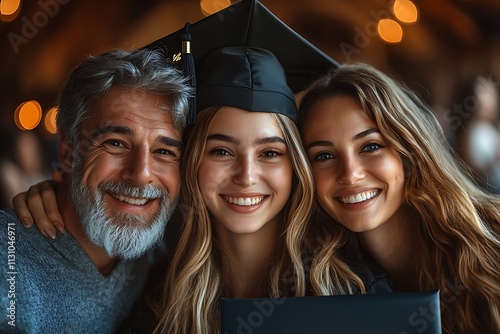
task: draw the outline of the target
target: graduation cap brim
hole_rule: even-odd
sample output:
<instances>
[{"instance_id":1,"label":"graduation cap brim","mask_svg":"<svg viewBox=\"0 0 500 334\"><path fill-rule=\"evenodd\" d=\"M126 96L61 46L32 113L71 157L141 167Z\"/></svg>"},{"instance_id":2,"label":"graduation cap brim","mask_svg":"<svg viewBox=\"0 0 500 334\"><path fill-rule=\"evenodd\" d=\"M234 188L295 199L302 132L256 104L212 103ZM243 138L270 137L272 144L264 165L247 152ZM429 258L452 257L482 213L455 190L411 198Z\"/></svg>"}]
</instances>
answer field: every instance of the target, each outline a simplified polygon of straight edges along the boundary
<instances>
[{"instance_id":1,"label":"graduation cap brim","mask_svg":"<svg viewBox=\"0 0 500 334\"><path fill-rule=\"evenodd\" d=\"M338 67L338 63L290 28L272 13L257 0L243 0L190 25L189 30L192 37L191 50L196 65L208 54L215 49L228 46L249 46L262 48L271 51L280 62L285 71L288 84L293 92L298 92L308 87L310 83L333 68ZM156 47L165 48L169 56L174 62L179 59L182 51L181 38L185 28L181 28L177 31L166 36L148 45L147 48Z\"/></svg>"}]
</instances>

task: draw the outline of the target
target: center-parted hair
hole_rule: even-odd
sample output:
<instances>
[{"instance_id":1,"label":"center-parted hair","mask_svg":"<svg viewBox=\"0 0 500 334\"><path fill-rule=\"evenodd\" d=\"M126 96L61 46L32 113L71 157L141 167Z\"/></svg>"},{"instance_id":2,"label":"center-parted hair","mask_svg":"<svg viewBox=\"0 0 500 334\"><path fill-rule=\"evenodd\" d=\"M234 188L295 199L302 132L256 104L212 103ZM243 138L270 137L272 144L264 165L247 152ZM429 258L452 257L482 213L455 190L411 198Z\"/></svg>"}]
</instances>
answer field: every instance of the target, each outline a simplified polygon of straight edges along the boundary
<instances>
[{"instance_id":1,"label":"center-parted hair","mask_svg":"<svg viewBox=\"0 0 500 334\"><path fill-rule=\"evenodd\" d=\"M186 148L189 153L183 157L183 183L181 193L182 203L180 207L184 217L181 236L170 266L164 290L164 309L160 309L158 332L167 333L173 332L208 333L217 332L219 320L219 299L227 288L227 282L223 281L221 262L222 254L209 212L204 203L197 175L202 159L209 127L220 107L211 107L199 113L196 125L189 137ZM276 259L270 259L274 264L268 273L262 277L262 282L270 296L279 297L287 295L303 295L305 291L306 279L301 257L301 244L305 233L312 209L314 194L313 178L305 155L302 148L298 131L292 120L286 116L279 114L272 114L283 133L289 150L293 168L293 193L281 213L281 218L284 223L283 233L276 241L279 254Z\"/></svg>"}]
</instances>

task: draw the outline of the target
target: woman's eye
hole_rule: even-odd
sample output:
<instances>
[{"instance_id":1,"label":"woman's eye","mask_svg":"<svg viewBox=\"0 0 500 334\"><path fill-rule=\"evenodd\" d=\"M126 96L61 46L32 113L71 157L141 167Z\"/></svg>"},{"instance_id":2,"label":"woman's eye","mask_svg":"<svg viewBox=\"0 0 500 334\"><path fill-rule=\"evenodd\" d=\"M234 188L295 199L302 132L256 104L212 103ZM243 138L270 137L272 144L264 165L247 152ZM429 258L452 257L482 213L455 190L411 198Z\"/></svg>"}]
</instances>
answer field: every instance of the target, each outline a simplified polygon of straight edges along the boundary
<instances>
[{"instance_id":1,"label":"woman's eye","mask_svg":"<svg viewBox=\"0 0 500 334\"><path fill-rule=\"evenodd\" d=\"M335 158L334 157L332 154L328 153L320 153L316 155L314 159L316 161L323 161L331 159Z\"/></svg>"},{"instance_id":2,"label":"woman's eye","mask_svg":"<svg viewBox=\"0 0 500 334\"><path fill-rule=\"evenodd\" d=\"M271 150L267 151L265 151L262 155L267 158L271 158L276 157L282 154L279 153L279 152Z\"/></svg>"},{"instance_id":3,"label":"woman's eye","mask_svg":"<svg viewBox=\"0 0 500 334\"><path fill-rule=\"evenodd\" d=\"M215 154L221 156L228 156L230 155L228 151L224 149L216 149L212 151Z\"/></svg>"},{"instance_id":4,"label":"woman's eye","mask_svg":"<svg viewBox=\"0 0 500 334\"><path fill-rule=\"evenodd\" d=\"M363 147L363 151L368 152L373 152L378 150L382 148L383 148L383 146L379 144L375 143L371 143Z\"/></svg>"}]
</instances>

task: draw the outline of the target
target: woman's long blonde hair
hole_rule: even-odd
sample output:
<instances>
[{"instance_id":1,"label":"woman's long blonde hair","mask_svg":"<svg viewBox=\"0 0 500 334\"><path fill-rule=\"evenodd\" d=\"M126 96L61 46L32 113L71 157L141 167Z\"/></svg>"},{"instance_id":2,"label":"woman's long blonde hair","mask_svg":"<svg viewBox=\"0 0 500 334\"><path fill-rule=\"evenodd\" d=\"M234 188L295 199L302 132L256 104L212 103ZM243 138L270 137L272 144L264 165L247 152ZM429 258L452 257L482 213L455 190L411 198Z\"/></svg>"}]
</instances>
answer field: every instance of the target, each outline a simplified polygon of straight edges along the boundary
<instances>
[{"instance_id":1,"label":"woman's long blonde hair","mask_svg":"<svg viewBox=\"0 0 500 334\"><path fill-rule=\"evenodd\" d=\"M402 156L406 177L404 199L404 205L408 211L407 223L414 231L414 254L420 271L419 284L421 290L440 290L443 329L445 333L500 333L500 197L487 193L474 183L466 167L458 159L444 137L442 129L432 111L411 91L379 71L367 65L344 65L327 77L317 82L302 101L300 117L307 117L307 110L318 101L337 95L348 95L358 101L366 114L378 127L385 138ZM337 232L345 239L350 232L334 223Z\"/></svg>"},{"instance_id":2,"label":"woman's long blonde hair","mask_svg":"<svg viewBox=\"0 0 500 334\"><path fill-rule=\"evenodd\" d=\"M219 300L228 289L223 279L221 265L221 253L209 213L204 203L198 182L197 175L205 147L209 126L220 107L211 107L201 112L187 142L182 168L183 174L182 200L179 208L183 214L182 232L166 277L161 310L158 314L159 323L154 332L159 333L217 333L219 326ZM306 294L308 289L307 264L303 254L304 244L314 200L314 182L309 163L303 149L299 134L295 124L286 116L279 114L272 114L284 135L290 154L293 167L292 194L281 214L284 228L277 241L278 254L275 259L270 259L271 266L267 276L262 278L262 284L266 286L270 297L301 296ZM351 280L356 283L360 283L359 278L351 273ZM323 285L320 283L314 283L315 287ZM343 282L351 282L346 278Z\"/></svg>"}]
</instances>

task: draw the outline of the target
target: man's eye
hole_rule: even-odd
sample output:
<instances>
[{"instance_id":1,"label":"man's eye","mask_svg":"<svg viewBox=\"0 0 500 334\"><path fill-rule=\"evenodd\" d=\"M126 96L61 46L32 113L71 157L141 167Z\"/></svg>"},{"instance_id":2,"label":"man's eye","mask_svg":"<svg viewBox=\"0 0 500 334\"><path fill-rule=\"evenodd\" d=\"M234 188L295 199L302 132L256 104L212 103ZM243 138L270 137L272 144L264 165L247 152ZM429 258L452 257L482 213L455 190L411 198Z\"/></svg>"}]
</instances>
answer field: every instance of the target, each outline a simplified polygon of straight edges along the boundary
<instances>
[{"instance_id":1,"label":"man's eye","mask_svg":"<svg viewBox=\"0 0 500 334\"><path fill-rule=\"evenodd\" d=\"M171 151L173 150L164 149L160 149L156 151L158 152L157 153L161 154L162 155L169 155L176 156L175 152Z\"/></svg>"},{"instance_id":2,"label":"man's eye","mask_svg":"<svg viewBox=\"0 0 500 334\"><path fill-rule=\"evenodd\" d=\"M106 145L117 147L120 147L125 145L120 141L116 140L115 140L107 140L103 143Z\"/></svg>"}]
</instances>

